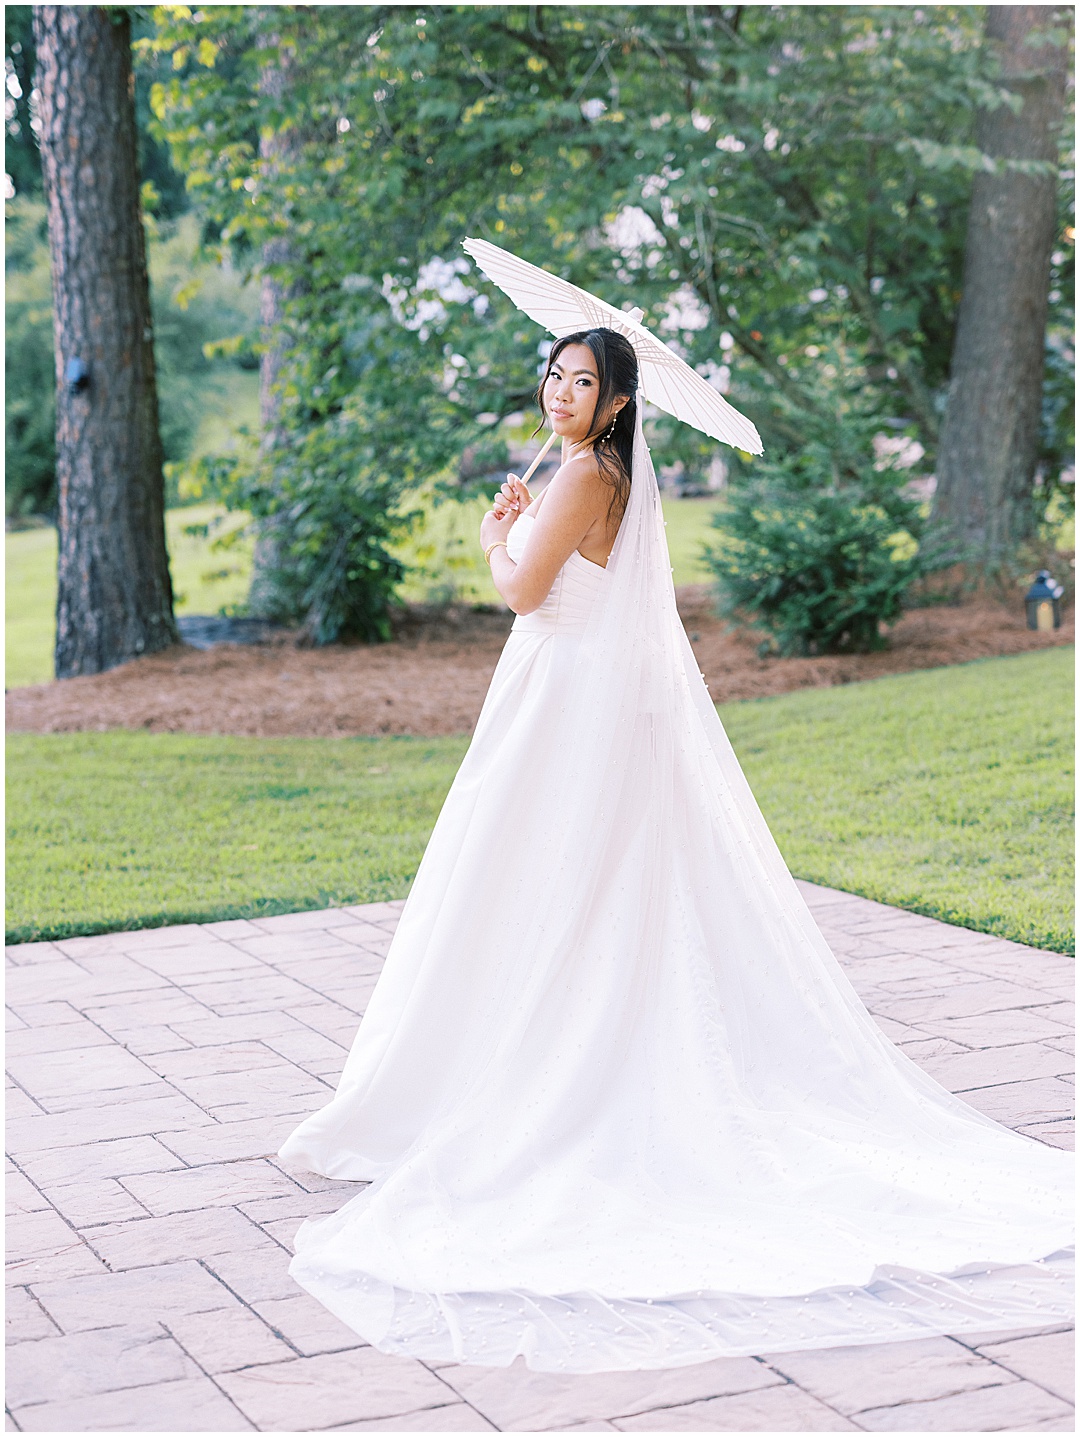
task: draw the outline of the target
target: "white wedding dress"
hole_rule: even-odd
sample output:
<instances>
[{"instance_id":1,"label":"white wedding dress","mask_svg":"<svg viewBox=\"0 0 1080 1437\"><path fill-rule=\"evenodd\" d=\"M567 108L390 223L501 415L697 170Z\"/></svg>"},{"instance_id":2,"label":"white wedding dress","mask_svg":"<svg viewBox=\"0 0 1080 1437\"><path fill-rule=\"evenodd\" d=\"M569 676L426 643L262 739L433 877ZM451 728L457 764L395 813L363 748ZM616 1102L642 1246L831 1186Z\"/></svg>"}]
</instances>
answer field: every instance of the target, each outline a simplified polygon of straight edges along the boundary
<instances>
[{"instance_id":1,"label":"white wedding dress","mask_svg":"<svg viewBox=\"0 0 1080 1437\"><path fill-rule=\"evenodd\" d=\"M331 1178L372 1181L334 1215L302 1225L290 1270L300 1284L378 1349L414 1357L506 1366L520 1353L532 1369L572 1372L685 1365L720 1356L1049 1324L1069 1316L1072 1157L1002 1128L945 1091L884 1038L844 977L783 863L729 745L677 617L655 476L639 422L630 501L606 570L573 553L539 610L514 622L469 749L438 820L333 1100L290 1135L281 1156ZM533 520L524 515L510 531L510 557L521 557Z\"/></svg>"}]
</instances>

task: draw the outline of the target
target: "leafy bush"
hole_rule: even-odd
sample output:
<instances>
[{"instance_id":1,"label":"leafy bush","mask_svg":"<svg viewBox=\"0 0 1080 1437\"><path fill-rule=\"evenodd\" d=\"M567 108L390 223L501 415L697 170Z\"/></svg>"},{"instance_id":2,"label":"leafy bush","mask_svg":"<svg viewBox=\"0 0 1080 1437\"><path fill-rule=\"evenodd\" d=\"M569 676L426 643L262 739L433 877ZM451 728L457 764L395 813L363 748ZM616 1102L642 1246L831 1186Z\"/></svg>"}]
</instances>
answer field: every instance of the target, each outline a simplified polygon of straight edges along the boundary
<instances>
[{"instance_id":1,"label":"leafy bush","mask_svg":"<svg viewBox=\"0 0 1080 1437\"><path fill-rule=\"evenodd\" d=\"M823 445L808 444L803 450L775 463L756 462L752 474L733 487L723 508L713 517L720 536L707 550L707 561L717 578L722 612L747 617L772 634L762 650L773 647L785 655L867 651L885 646L878 626L898 618L908 586L938 563L923 543L924 520L920 503L904 492L905 478L889 468L876 468L871 460L849 462L842 470Z\"/></svg>"}]
</instances>

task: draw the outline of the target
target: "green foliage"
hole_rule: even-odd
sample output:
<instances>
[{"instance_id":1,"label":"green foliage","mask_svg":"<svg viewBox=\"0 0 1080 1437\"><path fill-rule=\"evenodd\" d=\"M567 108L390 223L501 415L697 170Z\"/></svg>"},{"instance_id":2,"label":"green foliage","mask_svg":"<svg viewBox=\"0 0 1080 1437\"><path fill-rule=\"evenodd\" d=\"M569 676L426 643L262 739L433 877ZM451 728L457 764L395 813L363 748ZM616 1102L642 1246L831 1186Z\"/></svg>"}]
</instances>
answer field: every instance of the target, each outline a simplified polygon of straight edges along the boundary
<instances>
[{"instance_id":1,"label":"green foliage","mask_svg":"<svg viewBox=\"0 0 1080 1437\"><path fill-rule=\"evenodd\" d=\"M956 316L971 176L985 164L974 143L976 107L1004 102L981 44L982 11L968 6L494 7L166 7L143 51L160 69L150 100L218 252L259 271L267 242L281 240L269 269L290 295L283 332L293 352L282 384L289 449L308 431L325 426L322 454L337 444L357 457L346 414L361 391L374 440L388 423L403 496L413 481L454 490L462 452L498 440L499 428L529 407L542 333L467 266L458 247L465 234L484 235L621 305L642 304L649 323L756 420L770 456L783 457L834 421L843 388L862 416L915 433L932 463ZM698 436L661 418L654 424L659 456L701 471L715 450ZM845 353L851 362L830 380L808 359L816 348ZM353 474L362 489L391 482L373 442L369 470ZM393 406L416 420L403 447ZM264 83L279 62L286 69L285 87ZM1072 271L1064 272L1057 303L1067 304ZM262 483L272 486L278 461L270 454Z\"/></svg>"},{"instance_id":2,"label":"green foliage","mask_svg":"<svg viewBox=\"0 0 1080 1437\"><path fill-rule=\"evenodd\" d=\"M872 650L886 645L879 627L899 618L905 593L915 580L948 562L942 546L925 535L925 507L912 490L923 448L903 426L884 434L868 400L866 365L857 345L845 344L842 337L829 348L810 344L803 350L803 383L815 398L815 414L806 418L801 444L776 458L761 459L736 476L712 522L718 533L706 559L716 578L721 611L762 626L771 635L761 646L786 655ZM779 410L797 422L797 407L784 395Z\"/></svg>"},{"instance_id":3,"label":"green foliage","mask_svg":"<svg viewBox=\"0 0 1080 1437\"><path fill-rule=\"evenodd\" d=\"M784 655L868 651L885 646L879 627L899 618L905 593L914 580L942 562L925 542L922 506L909 492L910 475L896 470L889 456L874 462L865 425L838 426L828 441L809 438L800 450L781 459L756 463L750 476L732 488L713 521L720 535L708 551L708 561L717 579L722 612L751 620L771 633L771 645Z\"/></svg>"},{"instance_id":4,"label":"green foliage","mask_svg":"<svg viewBox=\"0 0 1080 1437\"><path fill-rule=\"evenodd\" d=\"M280 912L405 896L453 773L466 747L466 739L276 740L113 732L105 734L9 735L9 941ZM1071 650L1056 650L721 706L721 716L787 861L797 875L1003 937L1071 952ZM1032 693L1039 694L1039 725L1032 725Z\"/></svg>"},{"instance_id":5,"label":"green foliage","mask_svg":"<svg viewBox=\"0 0 1080 1437\"><path fill-rule=\"evenodd\" d=\"M205 349L223 336L250 333L256 324L257 297L234 270L205 262L191 263L198 239L194 217L185 217L175 225L159 226L151 220L148 251L154 319L159 419L166 461L173 466L188 458L197 431L229 362L208 359ZM55 378L49 259L43 203L18 197L6 204L6 503L8 515L46 514L55 508ZM169 484L169 501L176 499L175 482Z\"/></svg>"},{"instance_id":6,"label":"green foliage","mask_svg":"<svg viewBox=\"0 0 1080 1437\"><path fill-rule=\"evenodd\" d=\"M46 510L53 502L55 459L55 377L49 264L43 206L17 200L7 202L6 224L5 484L8 515L21 516Z\"/></svg>"},{"instance_id":7,"label":"green foliage","mask_svg":"<svg viewBox=\"0 0 1080 1437\"><path fill-rule=\"evenodd\" d=\"M720 713L763 812L793 873L803 878L1032 946L1074 952L1073 649L1053 649L724 706Z\"/></svg>"}]
</instances>

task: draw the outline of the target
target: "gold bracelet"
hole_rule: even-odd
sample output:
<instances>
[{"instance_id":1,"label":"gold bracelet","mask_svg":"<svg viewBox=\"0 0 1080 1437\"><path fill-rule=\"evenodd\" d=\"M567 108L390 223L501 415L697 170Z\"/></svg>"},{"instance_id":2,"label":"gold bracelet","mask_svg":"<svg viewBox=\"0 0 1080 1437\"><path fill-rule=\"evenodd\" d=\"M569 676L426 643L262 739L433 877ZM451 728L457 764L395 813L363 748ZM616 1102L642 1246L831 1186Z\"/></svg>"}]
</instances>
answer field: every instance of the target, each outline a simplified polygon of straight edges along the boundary
<instances>
[{"instance_id":1,"label":"gold bracelet","mask_svg":"<svg viewBox=\"0 0 1080 1437\"><path fill-rule=\"evenodd\" d=\"M507 548L505 541L497 541L484 549L484 556L485 560L490 566L491 560L491 555L496 548L500 547Z\"/></svg>"}]
</instances>

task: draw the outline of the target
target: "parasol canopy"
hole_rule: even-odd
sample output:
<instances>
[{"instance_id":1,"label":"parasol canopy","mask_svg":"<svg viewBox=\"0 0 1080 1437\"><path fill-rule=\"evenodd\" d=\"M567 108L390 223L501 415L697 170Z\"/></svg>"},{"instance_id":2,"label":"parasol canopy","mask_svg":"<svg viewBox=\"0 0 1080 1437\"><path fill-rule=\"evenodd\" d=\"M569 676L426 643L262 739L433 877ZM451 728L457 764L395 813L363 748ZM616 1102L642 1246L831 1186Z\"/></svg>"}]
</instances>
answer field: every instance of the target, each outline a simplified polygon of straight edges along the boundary
<instances>
[{"instance_id":1,"label":"parasol canopy","mask_svg":"<svg viewBox=\"0 0 1080 1437\"><path fill-rule=\"evenodd\" d=\"M593 295L487 241L467 237L462 246L481 269L526 314L558 337L595 327L608 327L624 335L633 346L638 359L640 392L646 400L715 439L749 453L759 454L764 451L756 427L727 401L703 377L642 324L643 310L621 311Z\"/></svg>"}]
</instances>

